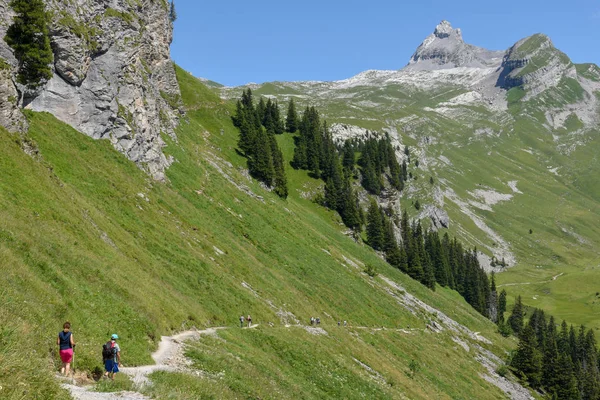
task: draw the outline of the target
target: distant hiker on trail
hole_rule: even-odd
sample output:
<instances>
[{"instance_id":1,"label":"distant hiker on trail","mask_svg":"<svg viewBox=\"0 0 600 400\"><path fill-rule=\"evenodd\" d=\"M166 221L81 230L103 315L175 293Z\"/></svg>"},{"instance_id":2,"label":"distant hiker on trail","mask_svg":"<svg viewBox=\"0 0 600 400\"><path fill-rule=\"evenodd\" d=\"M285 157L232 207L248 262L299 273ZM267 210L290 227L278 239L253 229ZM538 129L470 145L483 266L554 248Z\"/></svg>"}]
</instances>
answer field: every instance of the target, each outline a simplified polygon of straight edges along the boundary
<instances>
[{"instance_id":1,"label":"distant hiker on trail","mask_svg":"<svg viewBox=\"0 0 600 400\"><path fill-rule=\"evenodd\" d=\"M250 315L248 315L247 318L248 323L248 327L250 328L252 323L252 319Z\"/></svg>"},{"instance_id":2,"label":"distant hiker on trail","mask_svg":"<svg viewBox=\"0 0 600 400\"><path fill-rule=\"evenodd\" d=\"M347 326L347 322L348 321L344 320L343 325L345 328Z\"/></svg>"},{"instance_id":3,"label":"distant hiker on trail","mask_svg":"<svg viewBox=\"0 0 600 400\"><path fill-rule=\"evenodd\" d=\"M311 327L314 323L314 317L311 316L310 321L310 322Z\"/></svg>"},{"instance_id":4,"label":"distant hiker on trail","mask_svg":"<svg viewBox=\"0 0 600 400\"><path fill-rule=\"evenodd\" d=\"M71 326L70 322L65 322L63 325L63 330L58 333L57 344L59 347L59 352L62 363L61 374L67 376L70 371L70 365L73 359L73 350L75 345L72 333L70 330Z\"/></svg>"},{"instance_id":5,"label":"distant hiker on trail","mask_svg":"<svg viewBox=\"0 0 600 400\"><path fill-rule=\"evenodd\" d=\"M320 325L320 319L318 316L316 319L316 325Z\"/></svg>"},{"instance_id":6,"label":"distant hiker on trail","mask_svg":"<svg viewBox=\"0 0 600 400\"><path fill-rule=\"evenodd\" d=\"M340 324L341 326L341 321L338 320L337 324L339 328Z\"/></svg>"},{"instance_id":7,"label":"distant hiker on trail","mask_svg":"<svg viewBox=\"0 0 600 400\"><path fill-rule=\"evenodd\" d=\"M244 317L242 314L239 319L240 321L240 327L243 328L244 324Z\"/></svg>"},{"instance_id":8,"label":"distant hiker on trail","mask_svg":"<svg viewBox=\"0 0 600 400\"><path fill-rule=\"evenodd\" d=\"M105 372L104 376L106 376L113 380L114 380L114 374L119 372L119 366L122 366L120 359L120 346L115 342L118 338L118 334L111 334L111 340L104 344L102 352L105 368Z\"/></svg>"}]
</instances>

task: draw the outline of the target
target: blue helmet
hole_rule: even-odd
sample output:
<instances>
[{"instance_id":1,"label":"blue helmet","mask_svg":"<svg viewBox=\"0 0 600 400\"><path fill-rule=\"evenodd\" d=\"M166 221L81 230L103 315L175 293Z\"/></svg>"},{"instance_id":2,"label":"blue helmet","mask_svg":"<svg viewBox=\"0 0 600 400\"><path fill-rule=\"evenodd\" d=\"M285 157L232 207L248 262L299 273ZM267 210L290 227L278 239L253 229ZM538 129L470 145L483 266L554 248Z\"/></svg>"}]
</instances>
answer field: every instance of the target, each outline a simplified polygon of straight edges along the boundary
<instances>
[{"instance_id":1,"label":"blue helmet","mask_svg":"<svg viewBox=\"0 0 600 400\"><path fill-rule=\"evenodd\" d=\"M111 337L112 340L115 340L119 338L117 334L112 334Z\"/></svg>"}]
</instances>

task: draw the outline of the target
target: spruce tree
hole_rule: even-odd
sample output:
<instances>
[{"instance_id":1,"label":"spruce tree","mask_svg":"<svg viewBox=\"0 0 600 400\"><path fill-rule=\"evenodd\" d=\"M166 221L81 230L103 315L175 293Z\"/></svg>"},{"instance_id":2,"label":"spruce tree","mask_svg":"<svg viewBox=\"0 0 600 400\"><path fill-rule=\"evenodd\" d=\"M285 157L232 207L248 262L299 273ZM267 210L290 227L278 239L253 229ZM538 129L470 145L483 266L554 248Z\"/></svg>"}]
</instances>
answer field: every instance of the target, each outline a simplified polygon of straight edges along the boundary
<instances>
[{"instance_id":1,"label":"spruce tree","mask_svg":"<svg viewBox=\"0 0 600 400\"><path fill-rule=\"evenodd\" d=\"M558 366L559 358L559 354L556 339L556 334L555 330L549 330L544 347L543 361L542 378L542 384L549 393L556 393L559 378L558 376L559 364ZM550 322L554 322L552 318Z\"/></svg>"},{"instance_id":2,"label":"spruce tree","mask_svg":"<svg viewBox=\"0 0 600 400\"><path fill-rule=\"evenodd\" d=\"M506 311L506 291L503 289L500 293L498 300L498 322L504 322L504 314Z\"/></svg>"},{"instance_id":3,"label":"spruce tree","mask_svg":"<svg viewBox=\"0 0 600 400\"><path fill-rule=\"evenodd\" d=\"M54 59L50 43L48 24L49 18L42 0L11 0L9 4L16 14L4 38L5 42L14 50L14 55L18 62L18 70L17 81L22 84L32 89L39 87L52 77L52 70L50 65Z\"/></svg>"},{"instance_id":4,"label":"spruce tree","mask_svg":"<svg viewBox=\"0 0 600 400\"><path fill-rule=\"evenodd\" d=\"M490 296L488 304L488 314L490 319L494 322L498 322L498 298L496 286L495 281L495 274L492 270L491 277L491 281Z\"/></svg>"},{"instance_id":5,"label":"spruce tree","mask_svg":"<svg viewBox=\"0 0 600 400\"><path fill-rule=\"evenodd\" d=\"M274 177L273 175L274 192L281 198L285 199L288 195L287 178L285 172L284 161L282 153L273 134L270 134L270 147L273 163Z\"/></svg>"},{"instance_id":6,"label":"spruce tree","mask_svg":"<svg viewBox=\"0 0 600 400\"><path fill-rule=\"evenodd\" d=\"M511 362L511 366L524 375L527 379L530 385L534 388L539 388L541 384L542 358L537 346L535 334L531 326L529 324L523 328L516 352Z\"/></svg>"},{"instance_id":7,"label":"spruce tree","mask_svg":"<svg viewBox=\"0 0 600 400\"><path fill-rule=\"evenodd\" d=\"M556 381L554 388L554 393L557 399L564 400L578 400L580 399L577 381L574 371L572 361L569 355L564 353L559 352L559 356L557 364Z\"/></svg>"},{"instance_id":8,"label":"spruce tree","mask_svg":"<svg viewBox=\"0 0 600 400\"><path fill-rule=\"evenodd\" d=\"M513 332L518 336L519 336L523 328L524 316L524 311L521 296L518 296L517 298L511 314L508 320L508 322Z\"/></svg>"},{"instance_id":9,"label":"spruce tree","mask_svg":"<svg viewBox=\"0 0 600 400\"><path fill-rule=\"evenodd\" d=\"M169 7L169 19L171 23L174 23L176 21L177 17L177 15L175 7L174 0L171 0Z\"/></svg>"},{"instance_id":10,"label":"spruce tree","mask_svg":"<svg viewBox=\"0 0 600 400\"><path fill-rule=\"evenodd\" d=\"M295 106L295 104L293 98L290 101L288 106L288 110L286 120L286 128L287 132L294 133L298 130L298 125L299 125L297 112Z\"/></svg>"},{"instance_id":11,"label":"spruce tree","mask_svg":"<svg viewBox=\"0 0 600 400\"><path fill-rule=\"evenodd\" d=\"M401 260L401 255L400 250L397 243L394 232L394 223L391 218L386 218L385 232L384 239L384 249L386 260L389 264L397 268L400 268Z\"/></svg>"},{"instance_id":12,"label":"spruce tree","mask_svg":"<svg viewBox=\"0 0 600 400\"><path fill-rule=\"evenodd\" d=\"M353 189L351 181L350 173L345 171L343 178L342 197L341 195L342 203L341 208L339 211L346 226L355 231L360 231L363 220L357 194L355 190Z\"/></svg>"},{"instance_id":13,"label":"spruce tree","mask_svg":"<svg viewBox=\"0 0 600 400\"><path fill-rule=\"evenodd\" d=\"M354 169L355 163L355 154L354 149L350 141L346 140L344 143L343 150L343 167L351 171Z\"/></svg>"},{"instance_id":14,"label":"spruce tree","mask_svg":"<svg viewBox=\"0 0 600 400\"><path fill-rule=\"evenodd\" d=\"M382 250L384 242L384 227L382 221L382 214L380 209L378 205L374 199L370 199L370 204L367 215L367 225L366 229L367 237L368 242L371 247L376 250Z\"/></svg>"}]
</instances>

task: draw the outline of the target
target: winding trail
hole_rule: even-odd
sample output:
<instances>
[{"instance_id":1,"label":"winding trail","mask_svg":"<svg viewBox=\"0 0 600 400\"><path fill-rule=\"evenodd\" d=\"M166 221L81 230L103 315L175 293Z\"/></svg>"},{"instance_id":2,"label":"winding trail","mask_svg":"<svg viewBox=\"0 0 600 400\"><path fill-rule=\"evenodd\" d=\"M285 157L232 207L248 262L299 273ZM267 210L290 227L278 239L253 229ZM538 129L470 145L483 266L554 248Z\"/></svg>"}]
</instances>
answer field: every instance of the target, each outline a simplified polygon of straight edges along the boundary
<instances>
[{"instance_id":1,"label":"winding trail","mask_svg":"<svg viewBox=\"0 0 600 400\"><path fill-rule=\"evenodd\" d=\"M551 279L542 281L534 282L530 282L510 283L498 285L496 286L498 287L519 286L523 285L527 285L545 283L549 283L556 280L561 276L564 275L564 272L559 274L552 277Z\"/></svg>"},{"instance_id":2,"label":"winding trail","mask_svg":"<svg viewBox=\"0 0 600 400\"><path fill-rule=\"evenodd\" d=\"M183 353L184 341L198 338L202 335L212 335L221 329L227 329L224 327L214 327L203 330L195 330L185 331L172 336L163 336L156 351L151 355L156 364L136 367L124 367L119 370L133 379L134 387L142 387L149 383L148 375L156 371L168 371L173 372L187 370L188 364ZM78 386L71 384L63 384L63 387L69 390L74 399L79 400L111 400L115 399L126 400L144 400L149 398L137 392L125 391L109 393L93 392L93 386Z\"/></svg>"}]
</instances>

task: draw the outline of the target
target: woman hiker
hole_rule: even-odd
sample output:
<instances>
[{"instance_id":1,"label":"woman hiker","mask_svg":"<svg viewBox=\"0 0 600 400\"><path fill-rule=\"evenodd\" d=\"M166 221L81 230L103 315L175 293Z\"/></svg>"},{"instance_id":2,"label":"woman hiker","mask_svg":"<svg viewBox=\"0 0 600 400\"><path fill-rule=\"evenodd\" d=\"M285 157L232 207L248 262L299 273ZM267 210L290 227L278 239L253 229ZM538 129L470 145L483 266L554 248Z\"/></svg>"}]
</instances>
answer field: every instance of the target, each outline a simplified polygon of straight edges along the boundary
<instances>
[{"instance_id":1,"label":"woman hiker","mask_svg":"<svg viewBox=\"0 0 600 400\"><path fill-rule=\"evenodd\" d=\"M72 332L70 330L71 326L70 322L65 322L63 325L63 330L58 333L57 342L58 347L59 345L59 352L62 362L61 374L68 376L70 369L70 365L72 361L73 357L73 349L75 345Z\"/></svg>"},{"instance_id":2,"label":"woman hiker","mask_svg":"<svg viewBox=\"0 0 600 400\"><path fill-rule=\"evenodd\" d=\"M112 380L114 380L114 374L119 372L119 366L122 366L121 362L120 353L120 346L115 342L118 338L118 334L111 334L111 340L104 345L103 346L103 356L105 367L105 376L109 377Z\"/></svg>"}]
</instances>

